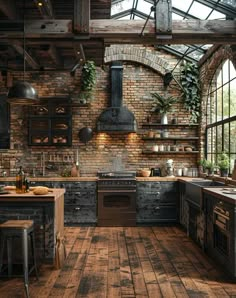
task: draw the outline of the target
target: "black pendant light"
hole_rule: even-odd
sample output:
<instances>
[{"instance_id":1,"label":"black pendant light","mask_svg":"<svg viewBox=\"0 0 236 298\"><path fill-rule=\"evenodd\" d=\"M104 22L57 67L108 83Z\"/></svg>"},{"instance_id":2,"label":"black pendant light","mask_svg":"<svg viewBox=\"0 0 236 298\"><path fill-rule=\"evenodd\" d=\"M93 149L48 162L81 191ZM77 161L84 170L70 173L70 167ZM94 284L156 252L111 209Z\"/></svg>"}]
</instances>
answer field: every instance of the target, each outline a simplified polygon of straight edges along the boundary
<instances>
[{"instance_id":1,"label":"black pendant light","mask_svg":"<svg viewBox=\"0 0 236 298\"><path fill-rule=\"evenodd\" d=\"M23 81L19 81L17 82L9 89L7 102L11 104L26 105L30 105L39 103L39 100L37 92L28 82L25 82L25 70L26 66L25 47L25 0L24 2L23 25L23 59L24 59L23 63L24 67L23 77Z\"/></svg>"}]
</instances>

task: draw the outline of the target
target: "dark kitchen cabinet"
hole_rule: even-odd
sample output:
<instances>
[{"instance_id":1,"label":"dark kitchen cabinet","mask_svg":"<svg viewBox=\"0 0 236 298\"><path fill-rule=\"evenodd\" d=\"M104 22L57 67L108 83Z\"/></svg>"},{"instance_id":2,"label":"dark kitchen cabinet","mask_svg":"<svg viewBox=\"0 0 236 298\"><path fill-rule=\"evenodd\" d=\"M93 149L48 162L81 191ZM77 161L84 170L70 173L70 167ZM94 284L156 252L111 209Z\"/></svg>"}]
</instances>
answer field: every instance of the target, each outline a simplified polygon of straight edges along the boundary
<instances>
[{"instance_id":1,"label":"dark kitchen cabinet","mask_svg":"<svg viewBox=\"0 0 236 298\"><path fill-rule=\"evenodd\" d=\"M52 188L65 188L66 191L64 197L64 203L65 201L64 210L64 224L68 226L75 225L86 224L95 225L97 221L97 186L96 181L80 181L66 182L62 181L58 182L54 181L55 182L35 182L31 183L32 186L37 185L41 185L46 186Z\"/></svg>"},{"instance_id":2,"label":"dark kitchen cabinet","mask_svg":"<svg viewBox=\"0 0 236 298\"><path fill-rule=\"evenodd\" d=\"M154 223L171 223L178 222L179 214L178 182L137 182L137 198L136 205L137 215L136 213L137 224Z\"/></svg>"},{"instance_id":3,"label":"dark kitchen cabinet","mask_svg":"<svg viewBox=\"0 0 236 298\"><path fill-rule=\"evenodd\" d=\"M29 116L29 125L28 140L28 144L32 146L71 146L72 142L72 118L70 102L70 98L61 98L45 99L42 100L42 104L38 105L34 105L30 107Z\"/></svg>"},{"instance_id":4,"label":"dark kitchen cabinet","mask_svg":"<svg viewBox=\"0 0 236 298\"><path fill-rule=\"evenodd\" d=\"M225 269L226 272L230 273L230 275L236 278L236 212L236 208L235 204L227 202L214 196L204 192L204 208L206 224L205 237L205 247L206 253Z\"/></svg>"},{"instance_id":5,"label":"dark kitchen cabinet","mask_svg":"<svg viewBox=\"0 0 236 298\"><path fill-rule=\"evenodd\" d=\"M0 94L0 149L9 149L10 147L10 110L9 105L6 100L7 98L6 94Z\"/></svg>"}]
</instances>

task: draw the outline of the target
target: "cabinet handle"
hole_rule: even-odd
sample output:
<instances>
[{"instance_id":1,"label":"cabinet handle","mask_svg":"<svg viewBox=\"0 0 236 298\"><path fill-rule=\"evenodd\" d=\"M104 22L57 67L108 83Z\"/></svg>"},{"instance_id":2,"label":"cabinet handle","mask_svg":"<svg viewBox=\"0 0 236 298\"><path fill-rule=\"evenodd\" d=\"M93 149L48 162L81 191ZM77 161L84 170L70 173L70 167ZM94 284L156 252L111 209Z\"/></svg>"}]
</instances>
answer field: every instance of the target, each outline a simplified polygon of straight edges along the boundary
<instances>
[{"instance_id":1,"label":"cabinet handle","mask_svg":"<svg viewBox=\"0 0 236 298\"><path fill-rule=\"evenodd\" d=\"M81 208L79 207L75 207L74 210L77 211L81 210Z\"/></svg>"},{"instance_id":2,"label":"cabinet handle","mask_svg":"<svg viewBox=\"0 0 236 298\"><path fill-rule=\"evenodd\" d=\"M156 210L160 210L160 207L156 206L158 207L153 208Z\"/></svg>"},{"instance_id":3,"label":"cabinet handle","mask_svg":"<svg viewBox=\"0 0 236 298\"><path fill-rule=\"evenodd\" d=\"M75 195L80 195L81 193L80 192L76 192Z\"/></svg>"}]
</instances>

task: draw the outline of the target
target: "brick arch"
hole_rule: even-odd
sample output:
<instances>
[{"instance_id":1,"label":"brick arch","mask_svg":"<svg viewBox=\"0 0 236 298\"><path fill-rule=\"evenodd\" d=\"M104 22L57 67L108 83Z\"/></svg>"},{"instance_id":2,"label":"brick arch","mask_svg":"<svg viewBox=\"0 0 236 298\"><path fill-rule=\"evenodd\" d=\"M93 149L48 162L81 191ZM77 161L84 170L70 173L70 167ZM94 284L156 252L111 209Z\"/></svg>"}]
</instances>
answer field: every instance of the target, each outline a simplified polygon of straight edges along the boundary
<instances>
[{"instance_id":1,"label":"brick arch","mask_svg":"<svg viewBox=\"0 0 236 298\"><path fill-rule=\"evenodd\" d=\"M171 70L171 65L163 58L159 56L158 55L156 51L149 48L141 48L129 46L112 46L108 48L106 48L106 49L104 61L106 63L119 60L120 61L130 61L139 63L144 65L163 75L167 72Z\"/></svg>"}]
</instances>

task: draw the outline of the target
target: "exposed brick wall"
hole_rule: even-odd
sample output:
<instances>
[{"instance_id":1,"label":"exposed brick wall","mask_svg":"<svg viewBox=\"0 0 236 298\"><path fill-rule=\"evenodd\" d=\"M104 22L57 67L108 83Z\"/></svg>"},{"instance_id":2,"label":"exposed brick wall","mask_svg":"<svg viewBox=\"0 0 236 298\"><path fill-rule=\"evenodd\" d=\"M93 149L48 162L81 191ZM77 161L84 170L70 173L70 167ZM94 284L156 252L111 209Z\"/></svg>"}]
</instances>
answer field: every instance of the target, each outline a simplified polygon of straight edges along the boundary
<instances>
[{"instance_id":1,"label":"exposed brick wall","mask_svg":"<svg viewBox=\"0 0 236 298\"><path fill-rule=\"evenodd\" d=\"M4 160L8 160L11 165L11 173L13 176L20 163L23 163L25 169L31 174L33 168L36 168L36 175L42 173L42 152L47 152L52 155L56 152L74 154L78 147L79 153L80 169L83 176L96 174L97 170L107 170L111 168L117 158L121 159L125 169L136 170L143 167L157 167L166 162L167 159L173 158L175 167L196 167L197 159L198 155L172 154L164 155L158 154L148 155L142 154L142 150L151 147L154 143L162 144L159 142L145 141L141 138L148 133L149 129L143 129L142 124L146 123L148 117L153 121L160 121L159 115L151 113L152 103L150 92L156 91L162 93L164 92L163 83L163 75L168 69L172 69L177 62L174 56L150 50L149 57L154 57L155 52L159 58L154 61L158 61L154 68L150 63L145 65L146 57L141 61L135 56L132 62L133 53L129 60L123 56L124 60L123 81L123 105L127 106L135 115L138 125L138 132L130 134L110 133L112 134L98 133L94 132L93 138L86 145L80 142L78 138L78 131L83 127L88 126L95 130L96 126L96 121L102 110L109 106L110 88L109 68L97 68L97 81L94 95L94 99L88 107L73 107L73 136L72 147L29 147L27 143L28 125L27 119L28 111L28 107L11 107L11 149L7 152L2 154ZM68 72L54 73L56 72L27 72L26 79L38 90L39 96L71 95L74 99L79 92L80 86L80 70L77 70L73 78ZM168 114L169 122L173 118L177 117L179 123L189 123L189 113L183 108L183 104L180 99L173 107L173 111ZM187 128L176 130L170 130L169 135L183 136L187 135L196 136L196 131ZM176 96L181 96L173 79L168 90L168 94ZM22 73L13 73L14 80L22 78ZM172 145L173 141L165 141L165 145ZM65 163L63 167L72 167L71 163ZM46 174L54 173L46 171ZM178 68L174 71L178 72Z\"/></svg>"}]
</instances>

